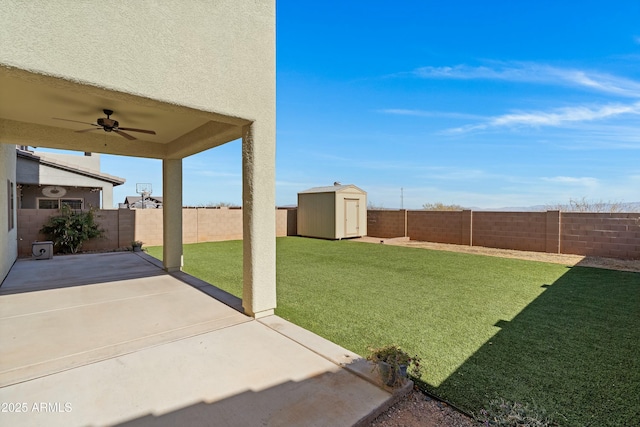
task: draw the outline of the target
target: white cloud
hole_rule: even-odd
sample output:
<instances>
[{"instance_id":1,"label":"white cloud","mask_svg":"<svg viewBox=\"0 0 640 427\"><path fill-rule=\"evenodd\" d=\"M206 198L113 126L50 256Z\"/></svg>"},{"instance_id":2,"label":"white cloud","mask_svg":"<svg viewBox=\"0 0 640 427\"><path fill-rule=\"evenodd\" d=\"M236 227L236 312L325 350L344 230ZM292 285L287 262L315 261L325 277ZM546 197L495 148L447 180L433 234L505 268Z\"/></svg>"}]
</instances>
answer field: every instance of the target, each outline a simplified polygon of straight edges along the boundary
<instances>
[{"instance_id":1,"label":"white cloud","mask_svg":"<svg viewBox=\"0 0 640 427\"><path fill-rule=\"evenodd\" d=\"M427 66L415 69L411 74L423 78L465 79L487 79L510 80L515 80L520 81L531 80L531 75L527 76L522 69L512 68L495 69L483 66L474 67L463 64L450 67L449 66L439 67Z\"/></svg>"},{"instance_id":2,"label":"white cloud","mask_svg":"<svg viewBox=\"0 0 640 427\"><path fill-rule=\"evenodd\" d=\"M470 119L474 120L483 119L484 117L478 115L450 112L430 111L410 109L382 109L377 111L384 114L399 115L411 116L426 117L440 117L458 119Z\"/></svg>"},{"instance_id":3,"label":"white cloud","mask_svg":"<svg viewBox=\"0 0 640 427\"><path fill-rule=\"evenodd\" d=\"M463 64L450 67L438 67L428 66L415 69L409 74L418 77L428 79L456 79L467 80L474 79L497 80L553 85L574 86L621 96L636 98L640 97L640 82L622 77L594 71L554 67L544 64L510 62L493 68L485 66L474 67Z\"/></svg>"},{"instance_id":4,"label":"white cloud","mask_svg":"<svg viewBox=\"0 0 640 427\"><path fill-rule=\"evenodd\" d=\"M559 176L554 177L542 177L541 179L546 182L565 185L576 185L588 187L594 187L598 185L600 181L596 178L590 177L577 177Z\"/></svg>"},{"instance_id":5,"label":"white cloud","mask_svg":"<svg viewBox=\"0 0 640 427\"><path fill-rule=\"evenodd\" d=\"M462 133L493 128L508 127L536 127L549 126L558 127L578 122L586 122L610 118L621 115L628 114L640 114L640 101L632 104L610 104L593 107L585 107L581 106L556 109L549 112L539 111L511 113L491 118L487 122L449 129L445 133Z\"/></svg>"}]
</instances>

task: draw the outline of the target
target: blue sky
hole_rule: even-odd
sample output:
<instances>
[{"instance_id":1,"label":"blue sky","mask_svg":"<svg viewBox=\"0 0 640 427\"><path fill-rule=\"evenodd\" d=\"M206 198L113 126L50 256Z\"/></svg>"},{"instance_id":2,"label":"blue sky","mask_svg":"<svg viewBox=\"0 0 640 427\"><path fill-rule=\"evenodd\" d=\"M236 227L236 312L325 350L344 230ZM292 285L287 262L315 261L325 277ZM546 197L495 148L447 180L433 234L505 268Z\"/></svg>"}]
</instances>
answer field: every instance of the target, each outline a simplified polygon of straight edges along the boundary
<instances>
[{"instance_id":1,"label":"blue sky","mask_svg":"<svg viewBox=\"0 0 640 427\"><path fill-rule=\"evenodd\" d=\"M441 202L481 208L541 205L568 202L570 198L629 202L640 201L640 1L539 0L535 1L338 1L306 2L281 0L277 4L277 205L295 204L297 192L315 186L329 185L336 181L355 184L368 192L370 203L387 208L400 208L402 187L404 208L421 208L424 203ZM241 173L240 140L184 160L184 202L191 205L221 202L241 203ZM126 178L128 183L115 190L116 202L135 193L135 182L152 182L155 195L162 195L160 161L104 156L102 170Z\"/></svg>"}]
</instances>

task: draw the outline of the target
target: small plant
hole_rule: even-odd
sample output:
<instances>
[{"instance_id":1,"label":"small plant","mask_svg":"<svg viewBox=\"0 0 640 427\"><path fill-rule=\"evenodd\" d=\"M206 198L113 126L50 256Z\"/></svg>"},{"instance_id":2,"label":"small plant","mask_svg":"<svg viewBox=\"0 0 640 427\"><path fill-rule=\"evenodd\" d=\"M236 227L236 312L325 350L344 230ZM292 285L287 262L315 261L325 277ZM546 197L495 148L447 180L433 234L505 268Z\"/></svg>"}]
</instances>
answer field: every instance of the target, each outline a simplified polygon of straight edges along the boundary
<instances>
[{"instance_id":1,"label":"small plant","mask_svg":"<svg viewBox=\"0 0 640 427\"><path fill-rule=\"evenodd\" d=\"M375 364L373 369L378 369L385 383L390 386L397 386L402 384L407 376L407 371L412 377L420 378L422 374L421 358L418 355L412 356L397 345L391 345L372 349L366 359Z\"/></svg>"},{"instance_id":2,"label":"small plant","mask_svg":"<svg viewBox=\"0 0 640 427\"><path fill-rule=\"evenodd\" d=\"M490 401L487 409L481 409L478 419L486 427L492 426L507 427L544 427L556 425L544 409L516 402L505 401L504 398Z\"/></svg>"},{"instance_id":3,"label":"small plant","mask_svg":"<svg viewBox=\"0 0 640 427\"><path fill-rule=\"evenodd\" d=\"M41 229L40 232L48 236L59 249L60 253L70 253L75 254L81 247L84 242L92 238L101 236L103 232L94 221L94 217L93 210L85 211L73 211L68 205L63 204L59 215L51 217L49 219Z\"/></svg>"},{"instance_id":4,"label":"small plant","mask_svg":"<svg viewBox=\"0 0 640 427\"><path fill-rule=\"evenodd\" d=\"M144 243L144 242L137 240L135 240L131 242L131 244L133 251L140 251L142 246Z\"/></svg>"}]
</instances>

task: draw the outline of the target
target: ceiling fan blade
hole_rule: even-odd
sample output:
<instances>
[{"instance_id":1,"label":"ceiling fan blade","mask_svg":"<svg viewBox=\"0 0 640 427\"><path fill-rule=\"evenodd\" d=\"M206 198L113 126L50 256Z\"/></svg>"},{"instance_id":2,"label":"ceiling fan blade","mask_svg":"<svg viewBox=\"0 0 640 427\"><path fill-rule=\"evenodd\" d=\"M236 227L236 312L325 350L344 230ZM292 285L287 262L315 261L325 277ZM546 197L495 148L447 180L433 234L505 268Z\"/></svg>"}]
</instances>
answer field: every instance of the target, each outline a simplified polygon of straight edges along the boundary
<instances>
[{"instance_id":1,"label":"ceiling fan blade","mask_svg":"<svg viewBox=\"0 0 640 427\"><path fill-rule=\"evenodd\" d=\"M81 130L75 131L75 133L83 133L96 130L97 130L101 129L97 127L98 128L92 128Z\"/></svg>"},{"instance_id":2,"label":"ceiling fan blade","mask_svg":"<svg viewBox=\"0 0 640 427\"><path fill-rule=\"evenodd\" d=\"M84 124L86 125L90 125L94 126L99 127L99 125L92 123L83 122L74 120L59 118L55 118L55 117L52 119L58 120L67 121L71 122Z\"/></svg>"},{"instance_id":3,"label":"ceiling fan blade","mask_svg":"<svg viewBox=\"0 0 640 427\"><path fill-rule=\"evenodd\" d=\"M122 127L117 128L120 130L123 130L137 132L155 135L156 133L156 132L152 130L148 130L132 128Z\"/></svg>"},{"instance_id":4,"label":"ceiling fan blade","mask_svg":"<svg viewBox=\"0 0 640 427\"><path fill-rule=\"evenodd\" d=\"M126 133L121 131L122 130L115 130L115 129L112 131L122 136L127 139L132 140L136 140L137 138Z\"/></svg>"}]
</instances>

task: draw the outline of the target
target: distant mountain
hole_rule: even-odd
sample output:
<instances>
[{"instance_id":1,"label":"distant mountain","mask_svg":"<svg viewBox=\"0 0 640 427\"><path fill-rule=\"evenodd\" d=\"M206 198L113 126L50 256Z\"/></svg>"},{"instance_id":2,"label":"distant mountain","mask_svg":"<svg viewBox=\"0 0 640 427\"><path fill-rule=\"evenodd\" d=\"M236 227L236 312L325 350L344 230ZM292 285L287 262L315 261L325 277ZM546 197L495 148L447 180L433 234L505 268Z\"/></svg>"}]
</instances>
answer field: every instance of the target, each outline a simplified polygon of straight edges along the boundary
<instances>
[{"instance_id":1,"label":"distant mountain","mask_svg":"<svg viewBox=\"0 0 640 427\"><path fill-rule=\"evenodd\" d=\"M545 205L534 205L536 206L518 207L510 207L492 208L488 208L474 207L466 208L475 211L494 211L517 212L522 212L543 211L547 210Z\"/></svg>"},{"instance_id":2,"label":"distant mountain","mask_svg":"<svg viewBox=\"0 0 640 427\"><path fill-rule=\"evenodd\" d=\"M471 207L466 208L475 211L492 211L515 212L528 212L547 211L547 205L532 205L534 206L520 207L512 207L490 208ZM640 202L627 202L629 203L622 202L625 208L625 212L640 212ZM606 204L603 211L606 212L609 210L609 206Z\"/></svg>"},{"instance_id":3,"label":"distant mountain","mask_svg":"<svg viewBox=\"0 0 640 427\"><path fill-rule=\"evenodd\" d=\"M640 212L640 202L632 202L627 204L629 208L629 211L634 212Z\"/></svg>"}]
</instances>

